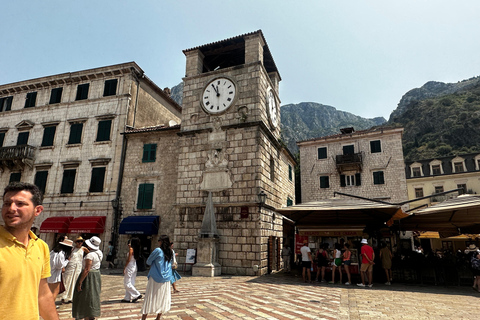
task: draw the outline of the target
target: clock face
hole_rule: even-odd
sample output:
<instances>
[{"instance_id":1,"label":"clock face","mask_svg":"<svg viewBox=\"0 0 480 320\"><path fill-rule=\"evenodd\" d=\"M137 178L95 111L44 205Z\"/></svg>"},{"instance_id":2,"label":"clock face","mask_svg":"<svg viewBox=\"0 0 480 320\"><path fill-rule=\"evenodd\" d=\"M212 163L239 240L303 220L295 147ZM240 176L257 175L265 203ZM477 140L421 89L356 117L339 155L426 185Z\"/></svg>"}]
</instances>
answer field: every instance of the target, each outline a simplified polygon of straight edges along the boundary
<instances>
[{"instance_id":1,"label":"clock face","mask_svg":"<svg viewBox=\"0 0 480 320\"><path fill-rule=\"evenodd\" d=\"M273 89L269 89L267 93L267 108L269 116L269 119L272 126L275 127L278 125L278 118L277 120L278 108L277 103Z\"/></svg>"},{"instance_id":2,"label":"clock face","mask_svg":"<svg viewBox=\"0 0 480 320\"><path fill-rule=\"evenodd\" d=\"M236 95L236 89L235 85L232 80L224 77L219 77L209 82L203 91L202 96L201 103L204 109L207 113L214 114L219 114L223 112L229 108L233 103L235 99Z\"/></svg>"}]
</instances>

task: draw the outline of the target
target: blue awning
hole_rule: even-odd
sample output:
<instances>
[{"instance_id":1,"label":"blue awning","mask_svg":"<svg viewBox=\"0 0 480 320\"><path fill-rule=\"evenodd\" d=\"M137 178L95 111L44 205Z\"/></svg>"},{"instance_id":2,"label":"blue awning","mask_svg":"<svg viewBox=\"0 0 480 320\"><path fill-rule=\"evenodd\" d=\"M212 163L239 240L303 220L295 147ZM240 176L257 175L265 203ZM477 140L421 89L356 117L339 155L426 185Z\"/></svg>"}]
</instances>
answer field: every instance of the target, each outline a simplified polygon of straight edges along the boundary
<instances>
[{"instance_id":1,"label":"blue awning","mask_svg":"<svg viewBox=\"0 0 480 320\"><path fill-rule=\"evenodd\" d=\"M131 216L124 218L120 224L119 233L122 234L135 234L154 235L158 235L159 223L159 216Z\"/></svg>"}]
</instances>

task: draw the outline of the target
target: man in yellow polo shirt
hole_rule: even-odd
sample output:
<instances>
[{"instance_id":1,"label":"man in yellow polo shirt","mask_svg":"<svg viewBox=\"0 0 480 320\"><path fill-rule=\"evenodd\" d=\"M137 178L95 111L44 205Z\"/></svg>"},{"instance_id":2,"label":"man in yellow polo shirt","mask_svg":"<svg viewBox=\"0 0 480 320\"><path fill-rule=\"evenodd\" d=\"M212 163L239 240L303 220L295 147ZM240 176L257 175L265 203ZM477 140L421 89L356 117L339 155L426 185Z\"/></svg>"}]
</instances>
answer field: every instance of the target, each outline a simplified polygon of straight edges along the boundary
<instances>
[{"instance_id":1,"label":"man in yellow polo shirt","mask_svg":"<svg viewBox=\"0 0 480 320\"><path fill-rule=\"evenodd\" d=\"M0 315L6 319L15 319L38 320L40 315L46 320L59 320L52 294L48 286L47 279L50 275L50 264L49 249L47 244L30 231L34 220L43 210L42 201L42 195L37 186L28 183L14 182L5 187L3 198L2 215L4 226L0 226Z\"/></svg>"}]
</instances>

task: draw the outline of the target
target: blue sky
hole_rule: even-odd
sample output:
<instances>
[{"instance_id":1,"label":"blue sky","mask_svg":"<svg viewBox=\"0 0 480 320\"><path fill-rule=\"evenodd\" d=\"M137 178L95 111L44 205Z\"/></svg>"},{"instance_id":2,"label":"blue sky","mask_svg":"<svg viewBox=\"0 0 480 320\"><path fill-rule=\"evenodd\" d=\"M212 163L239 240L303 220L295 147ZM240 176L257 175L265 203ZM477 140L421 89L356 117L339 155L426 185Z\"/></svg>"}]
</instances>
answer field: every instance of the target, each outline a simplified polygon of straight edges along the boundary
<instances>
[{"instance_id":1,"label":"blue sky","mask_svg":"<svg viewBox=\"0 0 480 320\"><path fill-rule=\"evenodd\" d=\"M293 1L255 0L234 1L204 0L169 1L157 0L85 0L81 1L55 0L17 0L3 2L0 23L0 85L45 76L132 61L136 62L159 87L171 87L181 82L185 69L185 57L182 50L262 29L282 78L279 94L283 104L306 102L318 102L365 117L383 116L388 119L404 93L429 81L455 82L480 75L480 0L370 0L314 0Z\"/></svg>"}]
</instances>

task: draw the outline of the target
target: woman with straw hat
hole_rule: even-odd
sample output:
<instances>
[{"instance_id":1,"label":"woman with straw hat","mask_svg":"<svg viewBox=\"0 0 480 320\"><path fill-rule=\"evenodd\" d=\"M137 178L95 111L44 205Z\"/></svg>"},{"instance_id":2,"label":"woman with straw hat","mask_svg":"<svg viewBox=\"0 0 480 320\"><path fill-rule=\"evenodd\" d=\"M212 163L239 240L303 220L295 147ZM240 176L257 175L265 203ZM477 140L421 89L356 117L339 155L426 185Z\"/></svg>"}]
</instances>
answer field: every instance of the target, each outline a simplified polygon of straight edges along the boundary
<instances>
[{"instance_id":1,"label":"woman with straw hat","mask_svg":"<svg viewBox=\"0 0 480 320\"><path fill-rule=\"evenodd\" d=\"M65 291L62 296L62 303L71 303L73 296L76 282L82 270L82 266L84 254L90 252L87 248L83 246L84 240L80 235L75 241L75 246L72 251L70 255L69 261L67 265L63 274L63 282L65 287Z\"/></svg>"},{"instance_id":2,"label":"woman with straw hat","mask_svg":"<svg viewBox=\"0 0 480 320\"><path fill-rule=\"evenodd\" d=\"M103 253L99 248L101 241L98 237L94 236L84 242L90 251L83 259L83 269L80 276L77 281L73 298L72 313L72 317L76 319L93 319L101 315L100 301L101 287L101 279L100 268L103 257Z\"/></svg>"}]
</instances>

